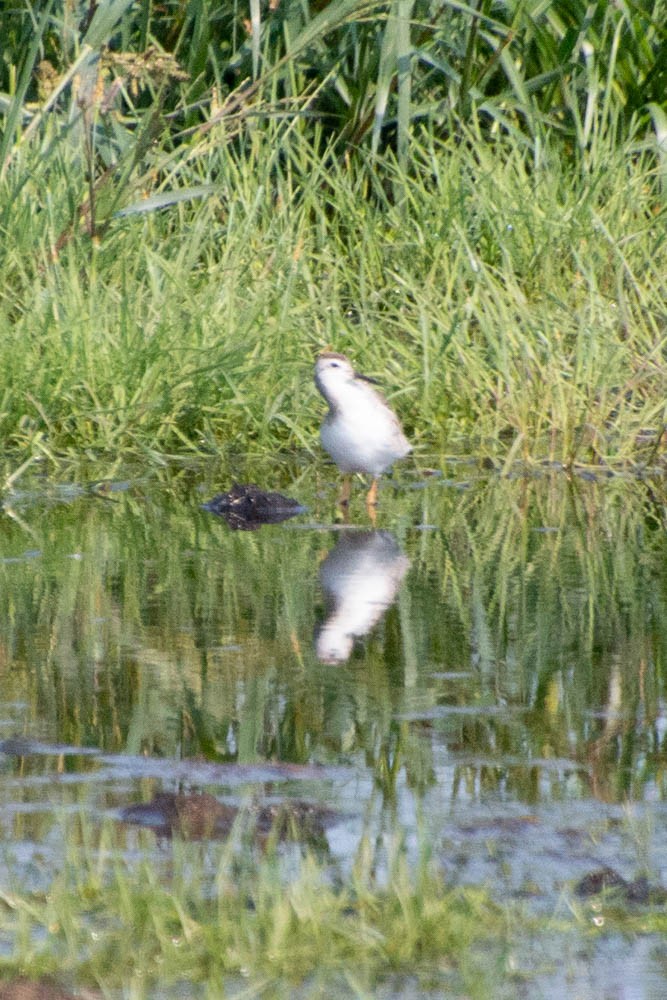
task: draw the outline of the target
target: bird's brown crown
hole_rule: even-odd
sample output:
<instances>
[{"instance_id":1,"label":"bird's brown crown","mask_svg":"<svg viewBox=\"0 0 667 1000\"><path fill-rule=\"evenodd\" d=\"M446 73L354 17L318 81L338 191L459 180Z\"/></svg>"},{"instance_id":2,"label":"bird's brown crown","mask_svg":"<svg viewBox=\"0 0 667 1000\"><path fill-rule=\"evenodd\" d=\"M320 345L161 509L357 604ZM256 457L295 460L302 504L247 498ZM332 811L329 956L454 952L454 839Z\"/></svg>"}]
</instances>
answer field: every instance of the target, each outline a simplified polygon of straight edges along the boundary
<instances>
[{"instance_id":1,"label":"bird's brown crown","mask_svg":"<svg viewBox=\"0 0 667 1000\"><path fill-rule=\"evenodd\" d=\"M347 356L341 353L328 350L323 350L318 353L317 358L318 360L323 359L336 359L341 360L348 361Z\"/></svg>"}]
</instances>

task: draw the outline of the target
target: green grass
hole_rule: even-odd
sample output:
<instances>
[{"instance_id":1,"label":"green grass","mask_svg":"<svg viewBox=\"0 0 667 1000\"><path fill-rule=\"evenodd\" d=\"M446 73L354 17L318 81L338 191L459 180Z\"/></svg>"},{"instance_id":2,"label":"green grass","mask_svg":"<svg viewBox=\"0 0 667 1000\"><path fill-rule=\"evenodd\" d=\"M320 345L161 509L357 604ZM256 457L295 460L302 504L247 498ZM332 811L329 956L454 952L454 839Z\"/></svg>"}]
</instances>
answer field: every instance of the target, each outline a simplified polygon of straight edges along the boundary
<instances>
[{"instance_id":1,"label":"green grass","mask_svg":"<svg viewBox=\"0 0 667 1000\"><path fill-rule=\"evenodd\" d=\"M665 323L664 0L646 0L630 8L579 1L433 8L419 0L325 2L313 16L306 4L210 6L207 0L167 9L110 0L79 24L66 5L2 9L7 39L0 68L0 435L20 468L33 457L132 456L150 461L227 449L276 454L312 449L320 408L313 398L309 363L325 343L350 352L358 365L381 376L418 447L431 454L470 448L504 458L549 456L567 461L653 462L665 423ZM647 428L653 434L643 451L636 441Z\"/></svg>"},{"instance_id":2,"label":"green grass","mask_svg":"<svg viewBox=\"0 0 667 1000\"><path fill-rule=\"evenodd\" d=\"M322 406L312 387L311 362L317 350L329 344L350 354L359 368L378 374L419 450L443 454L469 446L484 453L579 460L642 461L637 432L664 427L664 275L667 271L664 219L658 172L652 154L636 135L620 146L602 135L576 169L564 162L556 145L499 138L498 143L414 141L412 174L359 157L353 169L314 154L296 126L276 123L254 135L251 152L241 157L209 136L174 163L161 188L210 193L160 209L111 217L93 240L78 226L78 208L85 199L85 161L71 144L42 159L29 146L20 149L0 188L3 281L0 290L0 435L18 460L31 456L139 456L150 461L229 448L254 454L314 449Z\"/></svg>"},{"instance_id":3,"label":"green grass","mask_svg":"<svg viewBox=\"0 0 667 1000\"><path fill-rule=\"evenodd\" d=\"M251 995L283 995L282 991L307 986L313 992L338 984L354 992L406 977L434 985L448 983L472 996L486 996L501 957L501 946L507 930L505 913L481 891L448 889L441 872L427 861L416 870L408 866L399 844L395 844L385 885L371 874L369 845L361 846L356 871L341 881L319 861L307 855L286 867L275 854L249 855L230 845L212 849L176 840L163 864L153 852L146 851L144 859L122 860L119 831L107 825L97 832L70 818L64 832L68 857L46 893L4 888L0 902L0 940L4 941L0 972L4 979L27 972L33 979L46 975L81 986L96 984L106 991L122 989L139 998L183 982L199 996L223 996L227 984L245 980ZM216 869L210 870L212 851L217 851Z\"/></svg>"},{"instance_id":4,"label":"green grass","mask_svg":"<svg viewBox=\"0 0 667 1000\"><path fill-rule=\"evenodd\" d=\"M84 817L59 818L64 857L61 863L49 862L53 872L47 892L6 884L0 894L0 980L47 978L69 988L102 990L102 996L165 996L220 997L229 995L291 997L401 995L405 985L409 995L468 997L478 1000L515 996L518 984L539 986L554 973L551 963L561 941L565 961L578 965L573 953L588 948L593 957L596 939L611 935L652 935L657 942L666 929L663 907L632 906L610 892L586 901L568 889L548 919L532 914L513 899L501 904L480 887L452 888L423 840L417 860L409 863L399 837L388 845L386 876L374 874L379 860L368 838L362 838L353 869L342 875L309 853L288 860L275 853L240 849L237 837L220 846L176 840L156 851L153 835L126 838L124 829L108 824L93 828Z\"/></svg>"}]
</instances>

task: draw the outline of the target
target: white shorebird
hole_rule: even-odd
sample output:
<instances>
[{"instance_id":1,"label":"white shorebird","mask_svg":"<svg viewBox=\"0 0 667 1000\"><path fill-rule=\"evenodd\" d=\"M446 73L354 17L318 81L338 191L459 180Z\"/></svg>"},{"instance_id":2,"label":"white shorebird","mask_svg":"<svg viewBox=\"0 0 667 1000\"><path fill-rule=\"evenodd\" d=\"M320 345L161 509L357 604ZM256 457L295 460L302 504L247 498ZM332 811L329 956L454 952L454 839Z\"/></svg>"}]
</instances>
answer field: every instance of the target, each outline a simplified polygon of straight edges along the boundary
<instances>
[{"instance_id":1,"label":"white shorebird","mask_svg":"<svg viewBox=\"0 0 667 1000\"><path fill-rule=\"evenodd\" d=\"M377 502L377 478L398 459L405 457L411 450L411 446L404 434L397 418L382 395L372 386L374 380L355 371L351 363L342 353L324 352L318 356L315 367L315 384L329 405L329 409L321 426L320 433L322 445L343 473L363 473L372 475L373 481L366 500L367 507L372 510ZM348 506L350 491L349 474L344 485L340 502L342 506Z\"/></svg>"}]
</instances>

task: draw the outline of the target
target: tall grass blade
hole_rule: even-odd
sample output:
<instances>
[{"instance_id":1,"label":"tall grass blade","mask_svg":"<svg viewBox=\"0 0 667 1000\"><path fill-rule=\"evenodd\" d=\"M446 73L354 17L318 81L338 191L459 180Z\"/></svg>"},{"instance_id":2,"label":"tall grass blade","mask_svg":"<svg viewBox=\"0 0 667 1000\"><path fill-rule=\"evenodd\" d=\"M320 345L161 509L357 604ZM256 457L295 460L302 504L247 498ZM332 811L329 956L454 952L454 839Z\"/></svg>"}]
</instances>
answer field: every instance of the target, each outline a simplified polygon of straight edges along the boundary
<instances>
[{"instance_id":1,"label":"tall grass blade","mask_svg":"<svg viewBox=\"0 0 667 1000\"><path fill-rule=\"evenodd\" d=\"M24 115L24 100L32 79L35 63L42 46L44 32L51 15L52 3L48 3L44 9L37 25L28 51L24 59L16 91L11 100L5 120L0 147L0 178L3 177L11 159L11 148L16 139L16 130Z\"/></svg>"},{"instance_id":2,"label":"tall grass blade","mask_svg":"<svg viewBox=\"0 0 667 1000\"><path fill-rule=\"evenodd\" d=\"M655 133L659 172L663 195L667 196L667 115L657 103L650 103L648 106L652 119Z\"/></svg>"},{"instance_id":3,"label":"tall grass blade","mask_svg":"<svg viewBox=\"0 0 667 1000\"><path fill-rule=\"evenodd\" d=\"M135 0L102 0L96 10L89 27L82 42L92 49L97 49L103 44L107 42L122 17Z\"/></svg>"},{"instance_id":4,"label":"tall grass blade","mask_svg":"<svg viewBox=\"0 0 667 1000\"><path fill-rule=\"evenodd\" d=\"M60 79L40 109L32 118L15 147L15 152L21 144L25 143L41 123L47 114L56 103L63 92L77 75L82 73L91 60L98 58L96 53L89 45L84 45L78 57Z\"/></svg>"},{"instance_id":5,"label":"tall grass blade","mask_svg":"<svg viewBox=\"0 0 667 1000\"><path fill-rule=\"evenodd\" d=\"M411 115L411 105L412 81L411 66L412 50L410 29L414 0L398 0L397 27L397 37L396 41L398 84L397 148L399 166L404 172L407 168Z\"/></svg>"},{"instance_id":6,"label":"tall grass blade","mask_svg":"<svg viewBox=\"0 0 667 1000\"><path fill-rule=\"evenodd\" d=\"M202 198L214 193L216 189L212 184L156 194L129 205L115 212L113 217L118 218L151 212L176 204Z\"/></svg>"},{"instance_id":7,"label":"tall grass blade","mask_svg":"<svg viewBox=\"0 0 667 1000\"><path fill-rule=\"evenodd\" d=\"M373 154L378 154L383 127L385 120L390 91L395 77L397 53L398 21L398 0L393 1L385 26L383 34L378 72L371 145Z\"/></svg>"},{"instance_id":8,"label":"tall grass blade","mask_svg":"<svg viewBox=\"0 0 667 1000\"><path fill-rule=\"evenodd\" d=\"M261 15L260 0L250 0L251 42L252 64L252 76L253 80L257 80L259 73L260 51L261 27Z\"/></svg>"}]
</instances>

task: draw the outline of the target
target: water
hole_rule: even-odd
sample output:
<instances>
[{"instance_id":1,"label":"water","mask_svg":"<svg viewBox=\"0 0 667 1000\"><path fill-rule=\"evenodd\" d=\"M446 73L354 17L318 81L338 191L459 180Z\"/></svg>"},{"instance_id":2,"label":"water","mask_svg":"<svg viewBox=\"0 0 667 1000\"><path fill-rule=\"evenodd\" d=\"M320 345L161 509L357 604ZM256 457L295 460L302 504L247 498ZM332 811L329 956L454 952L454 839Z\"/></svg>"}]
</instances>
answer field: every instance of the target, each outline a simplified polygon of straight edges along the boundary
<instances>
[{"instance_id":1,"label":"water","mask_svg":"<svg viewBox=\"0 0 667 1000\"><path fill-rule=\"evenodd\" d=\"M93 822L117 818L123 808L160 792L205 789L227 802L298 799L335 812L327 834L332 854L344 866L365 830L390 838L398 828L412 851L424 824L451 882L484 885L501 898L527 900L537 913L552 914L580 878L606 864L629 880L647 872L652 883L667 885L667 806L665 654L667 650L667 542L664 486L651 480L531 471L506 478L461 462L447 479L402 475L399 487L385 481L375 530L366 515L361 494L353 502L348 526L335 522L334 486L305 471L290 482L261 481L308 506L290 521L236 531L200 505L232 482L213 479L213 469L188 470L94 486L32 482L6 502L0 537L0 741L0 837L11 850L11 876L25 886L46 887L59 844L62 815L83 809ZM642 949L624 956L638 982L636 991L608 996L659 996L667 991L659 960ZM544 973L543 996L564 995L558 975Z\"/></svg>"}]
</instances>

